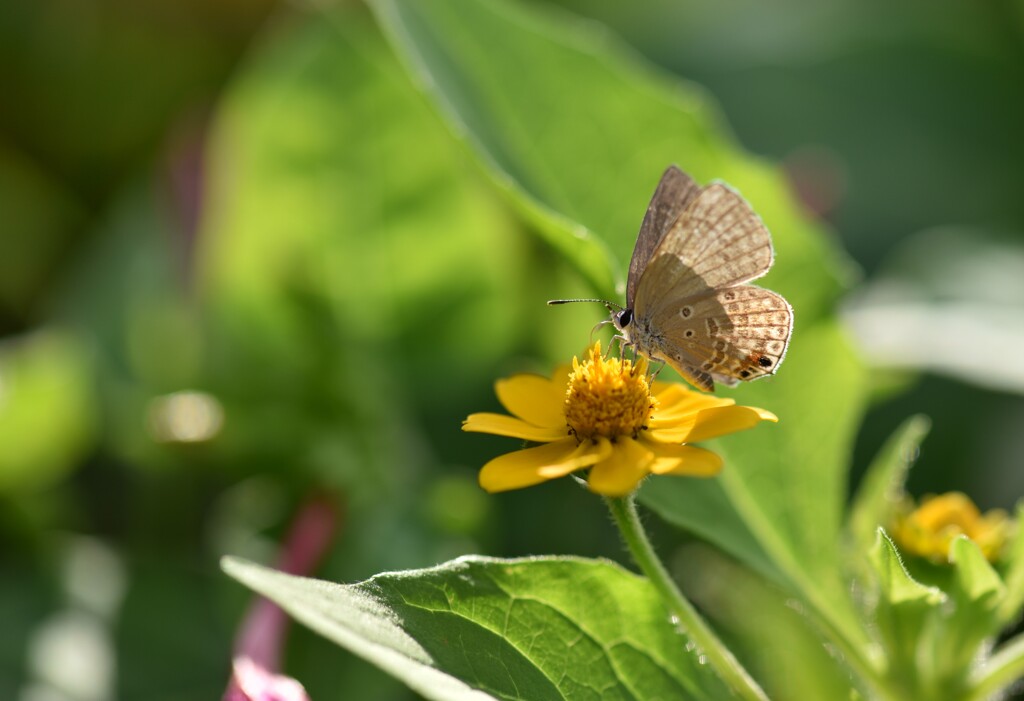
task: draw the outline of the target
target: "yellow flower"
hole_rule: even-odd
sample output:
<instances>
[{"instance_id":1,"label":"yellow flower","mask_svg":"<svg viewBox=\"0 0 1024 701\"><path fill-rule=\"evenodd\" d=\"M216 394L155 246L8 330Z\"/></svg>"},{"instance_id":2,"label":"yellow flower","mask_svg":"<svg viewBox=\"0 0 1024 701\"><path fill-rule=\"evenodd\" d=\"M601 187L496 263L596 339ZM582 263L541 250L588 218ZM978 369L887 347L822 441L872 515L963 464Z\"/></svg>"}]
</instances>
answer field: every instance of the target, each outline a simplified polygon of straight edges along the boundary
<instances>
[{"instance_id":1,"label":"yellow flower","mask_svg":"<svg viewBox=\"0 0 1024 701\"><path fill-rule=\"evenodd\" d=\"M589 351L589 359L556 369L551 378L522 374L496 382L496 395L512 416L488 413L471 414L465 421L462 430L504 435L544 444L500 456L487 463L478 475L481 486L491 493L530 486L588 468L588 487L605 496L622 496L632 492L649 473L707 477L716 475L723 463L717 454L684 443L697 442L753 427L762 421L778 421L771 412L752 407L736 406L734 401L692 391L677 383L649 382L647 360L604 359L598 342Z\"/></svg>"},{"instance_id":2,"label":"yellow flower","mask_svg":"<svg viewBox=\"0 0 1024 701\"><path fill-rule=\"evenodd\" d=\"M1012 523L1004 511L997 509L982 515L970 498L960 492L952 492L937 496L928 496L922 499L921 505L914 510L912 502L905 505L903 513L897 517L893 534L896 541L905 552L939 562L947 562L952 541L960 535L965 535L977 544L987 559L992 563L997 560L1008 535Z\"/></svg>"}]
</instances>

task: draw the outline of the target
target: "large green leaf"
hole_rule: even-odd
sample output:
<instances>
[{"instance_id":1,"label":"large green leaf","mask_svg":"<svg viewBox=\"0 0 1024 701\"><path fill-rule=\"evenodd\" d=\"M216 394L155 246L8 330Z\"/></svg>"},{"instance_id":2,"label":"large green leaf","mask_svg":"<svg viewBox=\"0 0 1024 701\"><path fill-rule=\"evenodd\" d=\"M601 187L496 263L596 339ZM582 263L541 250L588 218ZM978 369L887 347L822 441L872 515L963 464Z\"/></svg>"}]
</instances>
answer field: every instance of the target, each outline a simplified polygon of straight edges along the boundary
<instances>
[{"instance_id":1,"label":"large green leaf","mask_svg":"<svg viewBox=\"0 0 1024 701\"><path fill-rule=\"evenodd\" d=\"M852 691L858 684L836 656L832 655L803 609L793 605L792 595L728 557L702 544L687 546L685 568L680 574L687 592L715 626L745 667L757 678L772 701L805 701L809 699L839 699L854 698ZM682 558L676 557L672 561L682 566Z\"/></svg>"},{"instance_id":2,"label":"large green leaf","mask_svg":"<svg viewBox=\"0 0 1024 701\"><path fill-rule=\"evenodd\" d=\"M846 477L850 448L866 402L865 371L850 349L847 340L835 325L824 325L797 332L785 364L776 377L744 387L740 401L770 409L780 417L777 425L762 425L749 432L715 441L715 449L726 457L726 467L713 485L700 480L660 479L642 492L643 501L674 522L690 527L717 541L715 529L732 526L727 518L704 521L702 503L707 493L723 490L745 527L777 563L795 565L813 572L831 569L836 563L839 526L845 498Z\"/></svg>"},{"instance_id":3,"label":"large green leaf","mask_svg":"<svg viewBox=\"0 0 1024 701\"><path fill-rule=\"evenodd\" d=\"M720 178L740 189L774 232L779 260L768 285L784 293L806 321L821 314L840 288L841 257L799 210L780 172L742 152L723 125L714 105L699 89L654 72L613 38L568 16L527 10L502 1L448 0L426 3L403 0L376 0L371 3L399 53L403 55L458 134L464 135L500 184L528 213L555 246L568 255L602 294L611 295L610 281L622 277L646 204L664 168L674 162L702 182Z\"/></svg>"},{"instance_id":4,"label":"large green leaf","mask_svg":"<svg viewBox=\"0 0 1024 701\"><path fill-rule=\"evenodd\" d=\"M788 358L776 377L744 387L737 400L770 409L780 417L777 425L762 425L751 431L717 440L713 447L725 457L725 468L714 481L662 478L651 482L641 493L641 500L669 521L697 533L769 576L785 583L808 599L822 613L856 637L838 575L840 522L844 506L849 456L866 400L866 373L840 330L834 324L821 324L809 329L797 328ZM728 506L718 509L708 508L724 502Z\"/></svg>"},{"instance_id":5,"label":"large green leaf","mask_svg":"<svg viewBox=\"0 0 1024 701\"><path fill-rule=\"evenodd\" d=\"M409 82L365 9L349 6L326 21L320 13L272 35L235 82L220 107L209 149L210 176L201 237L200 265L205 294L229 330L235 327L259 377L279 373L291 363L306 377L283 380L285 386L307 381L311 369L310 334L335 331L333 356L357 346L373 348L359 362L386 361L389 354L403 359L397 369L424 383L444 384L445 398L474 385L467 378L488 378L521 325L514 322L519 299L509 288L519 281L524 255L510 217L485 182L474 176L442 123ZM447 373L437 373L439 357L462 372L463 381L452 386ZM304 327L303 306L317 308L316 331Z\"/></svg>"},{"instance_id":6,"label":"large green leaf","mask_svg":"<svg viewBox=\"0 0 1024 701\"><path fill-rule=\"evenodd\" d=\"M651 584L609 562L570 558L544 558L509 560L467 557L430 569L379 575L357 585L342 585L291 576L231 557L223 561L225 572L275 602L302 623L395 676L429 699L644 699L729 699L732 695L688 647L686 638L672 625Z\"/></svg>"}]
</instances>

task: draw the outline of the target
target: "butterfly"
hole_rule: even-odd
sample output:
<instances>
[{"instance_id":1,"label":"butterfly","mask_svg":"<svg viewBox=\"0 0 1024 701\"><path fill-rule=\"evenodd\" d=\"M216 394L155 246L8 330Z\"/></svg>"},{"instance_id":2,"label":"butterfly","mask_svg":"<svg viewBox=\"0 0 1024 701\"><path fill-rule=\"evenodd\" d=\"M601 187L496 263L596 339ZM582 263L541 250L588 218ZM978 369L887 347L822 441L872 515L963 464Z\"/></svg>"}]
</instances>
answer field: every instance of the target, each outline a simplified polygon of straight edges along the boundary
<instances>
[{"instance_id":1,"label":"butterfly","mask_svg":"<svg viewBox=\"0 0 1024 701\"><path fill-rule=\"evenodd\" d=\"M674 165L664 172L645 214L629 266L625 308L600 300L553 300L549 305L573 301L603 301L612 313L611 320L624 344L653 360L667 363L695 387L713 393L715 381L731 386L775 373L785 356L793 325L793 309L780 294L747 283L766 274L773 263L774 253L769 232L753 209L735 190L717 181L703 188Z\"/></svg>"}]
</instances>

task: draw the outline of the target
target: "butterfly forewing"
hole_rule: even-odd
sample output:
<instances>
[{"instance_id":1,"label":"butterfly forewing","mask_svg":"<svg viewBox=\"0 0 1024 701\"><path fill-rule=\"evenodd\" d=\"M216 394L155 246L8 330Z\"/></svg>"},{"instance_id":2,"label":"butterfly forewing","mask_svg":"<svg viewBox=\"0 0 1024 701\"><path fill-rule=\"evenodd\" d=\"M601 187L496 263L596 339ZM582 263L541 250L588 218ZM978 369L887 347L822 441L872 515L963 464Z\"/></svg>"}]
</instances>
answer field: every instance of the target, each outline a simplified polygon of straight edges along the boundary
<instances>
[{"instance_id":1,"label":"butterfly forewing","mask_svg":"<svg viewBox=\"0 0 1024 701\"><path fill-rule=\"evenodd\" d=\"M639 279L645 267L679 215L696 196L700 190L699 186L687 175L673 165L664 172L649 205L641 226L630 264L627 282L627 307L632 307Z\"/></svg>"},{"instance_id":2,"label":"butterfly forewing","mask_svg":"<svg viewBox=\"0 0 1024 701\"><path fill-rule=\"evenodd\" d=\"M773 253L770 236L762 221L738 193L721 183L714 183L700 191L678 217L654 252L653 259L663 255L675 256L698 278L692 282L698 287L717 288L736 285L765 275L772 263Z\"/></svg>"},{"instance_id":3,"label":"butterfly forewing","mask_svg":"<svg viewBox=\"0 0 1024 701\"><path fill-rule=\"evenodd\" d=\"M648 265L637 287L637 296L633 307L635 319L650 321L657 310L662 309L669 299L674 303L680 303L684 300L708 295L715 289L706 283L704 279L694 273L693 269L678 256L659 252Z\"/></svg>"}]
</instances>

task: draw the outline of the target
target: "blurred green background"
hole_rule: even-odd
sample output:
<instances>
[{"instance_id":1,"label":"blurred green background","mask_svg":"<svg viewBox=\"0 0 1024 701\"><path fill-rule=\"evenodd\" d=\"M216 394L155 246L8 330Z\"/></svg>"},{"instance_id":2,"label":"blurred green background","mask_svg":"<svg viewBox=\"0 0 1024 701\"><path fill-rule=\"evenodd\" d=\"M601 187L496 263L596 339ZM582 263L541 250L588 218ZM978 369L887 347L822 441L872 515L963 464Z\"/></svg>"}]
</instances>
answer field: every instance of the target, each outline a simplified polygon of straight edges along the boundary
<instances>
[{"instance_id":1,"label":"blurred green background","mask_svg":"<svg viewBox=\"0 0 1024 701\"><path fill-rule=\"evenodd\" d=\"M269 560L293 513L309 495L328 495L343 511L340 533L320 576L353 582L380 571L430 565L470 551L496 555L566 553L623 558L601 503L568 481L492 498L475 487L476 468L513 443L459 433L460 420L471 411L496 409L492 379L523 369L542 370L580 350L599 309L546 309L544 300L596 292L536 231L540 228L416 89L367 9L356 2L327 6L269 1L10 0L0 5L0 631L0 699L195 699L219 697L228 676L233 634L248 597L216 570L223 552ZM927 413L935 423L909 487L915 493L963 489L984 508L1010 508L1024 489L1024 134L1024 5L1018 2L837 2L826 4L566 1L529 4L547 18L607 33L709 103L722 129L752 153L781 166L805 207L857 261L859 283L843 303L843 318L874 369L874 398L852 460L854 480L888 434L910 413ZM294 630L287 668L317 698L409 698L394 682L301 630ZM646 199L627 204L638 227ZM635 188L649 193L660 171Z\"/></svg>"}]
</instances>

